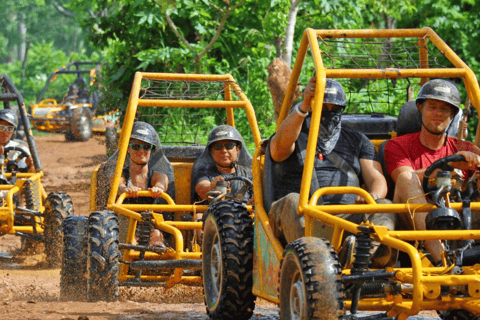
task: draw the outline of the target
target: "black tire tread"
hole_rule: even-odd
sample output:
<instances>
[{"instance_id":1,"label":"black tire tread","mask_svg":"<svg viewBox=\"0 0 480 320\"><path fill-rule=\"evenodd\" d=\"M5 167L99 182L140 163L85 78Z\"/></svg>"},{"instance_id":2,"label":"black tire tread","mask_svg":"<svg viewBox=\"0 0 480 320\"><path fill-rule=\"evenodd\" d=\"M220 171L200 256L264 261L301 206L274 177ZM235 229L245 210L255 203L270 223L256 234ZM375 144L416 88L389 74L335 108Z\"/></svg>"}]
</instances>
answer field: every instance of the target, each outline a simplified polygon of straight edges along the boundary
<instances>
[{"instance_id":1,"label":"black tire tread","mask_svg":"<svg viewBox=\"0 0 480 320\"><path fill-rule=\"evenodd\" d=\"M47 264L51 267L57 268L61 266L63 246L63 234L62 223L65 218L74 214L73 202L70 196L64 192L52 192L47 197L45 202L44 221L45 226L44 229L45 251Z\"/></svg>"},{"instance_id":2,"label":"black tire tread","mask_svg":"<svg viewBox=\"0 0 480 320\"><path fill-rule=\"evenodd\" d=\"M91 111L87 108L82 107L75 110L70 121L70 133L76 141L87 141L91 138L92 134L92 115ZM81 132L83 132L82 128L79 127L80 125L79 119L81 118L84 113L88 117L89 127L89 131L87 135L85 135Z\"/></svg>"},{"instance_id":3,"label":"black tire tread","mask_svg":"<svg viewBox=\"0 0 480 320\"><path fill-rule=\"evenodd\" d=\"M284 257L292 251L296 254L300 263L305 281L305 285L308 313L308 319L328 320L339 319L345 314L344 306L345 294L344 287L341 278L342 267L338 259L338 257L330 242L324 239L309 237L305 237L296 240L287 245L284 251ZM280 267L279 284L282 284L281 271L286 258L280 261ZM282 301L281 293L282 289L278 287L280 300ZM283 306L281 301L280 306L280 315L283 315L282 310Z\"/></svg>"},{"instance_id":4,"label":"black tire tread","mask_svg":"<svg viewBox=\"0 0 480 320\"><path fill-rule=\"evenodd\" d=\"M220 201L210 206L205 215L213 215L217 222L221 238L222 256L224 276L220 297L220 302L216 310L210 310L207 305L207 313L211 319L248 319L252 316L255 305L255 297L252 292L253 282L253 221L245 205L236 201Z\"/></svg>"},{"instance_id":5,"label":"black tire tread","mask_svg":"<svg viewBox=\"0 0 480 320\"><path fill-rule=\"evenodd\" d=\"M118 283L119 265L118 234L119 230L117 217L114 212L106 211L99 211L90 213L88 225L88 284L87 293L89 302L106 301L110 302L118 300Z\"/></svg>"},{"instance_id":6,"label":"black tire tread","mask_svg":"<svg viewBox=\"0 0 480 320\"><path fill-rule=\"evenodd\" d=\"M69 216L63 221L64 245L61 274L60 283L60 298L65 301L83 301L86 299L87 285L87 245L88 241L86 232L87 228L88 218L84 216Z\"/></svg>"}]
</instances>

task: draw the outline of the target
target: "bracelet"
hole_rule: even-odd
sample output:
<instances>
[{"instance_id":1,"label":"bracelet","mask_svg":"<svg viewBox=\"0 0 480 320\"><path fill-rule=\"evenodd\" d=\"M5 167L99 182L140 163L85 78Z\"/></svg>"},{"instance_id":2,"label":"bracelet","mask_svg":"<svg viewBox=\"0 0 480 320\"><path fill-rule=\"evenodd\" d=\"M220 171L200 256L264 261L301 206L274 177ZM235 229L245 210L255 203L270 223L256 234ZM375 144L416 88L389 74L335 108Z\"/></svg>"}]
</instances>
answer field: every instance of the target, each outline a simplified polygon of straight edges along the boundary
<instances>
[{"instance_id":1,"label":"bracelet","mask_svg":"<svg viewBox=\"0 0 480 320\"><path fill-rule=\"evenodd\" d=\"M377 194L373 193L371 193L372 198L374 198L374 200L378 200L380 198Z\"/></svg>"},{"instance_id":2,"label":"bracelet","mask_svg":"<svg viewBox=\"0 0 480 320\"><path fill-rule=\"evenodd\" d=\"M301 111L299 107L300 107L301 104L298 104L296 108L295 109L295 110L299 116L303 117L304 118L308 116L309 112L307 111L308 112Z\"/></svg>"}]
</instances>

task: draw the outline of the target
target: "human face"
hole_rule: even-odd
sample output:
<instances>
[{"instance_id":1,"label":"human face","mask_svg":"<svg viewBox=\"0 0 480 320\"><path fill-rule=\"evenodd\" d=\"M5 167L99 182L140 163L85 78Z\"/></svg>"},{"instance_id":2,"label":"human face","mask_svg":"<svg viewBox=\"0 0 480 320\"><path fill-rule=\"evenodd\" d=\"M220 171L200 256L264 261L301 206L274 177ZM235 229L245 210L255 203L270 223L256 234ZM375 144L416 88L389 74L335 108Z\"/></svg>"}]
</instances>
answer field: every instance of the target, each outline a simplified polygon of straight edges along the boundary
<instances>
[{"instance_id":1,"label":"human face","mask_svg":"<svg viewBox=\"0 0 480 320\"><path fill-rule=\"evenodd\" d=\"M3 130L5 131L0 131L0 145L4 145L9 141L13 134L14 134L15 130L11 132L8 132L8 130ZM7 127L12 127L14 126L10 123L4 120L0 120L0 125Z\"/></svg>"},{"instance_id":2,"label":"human face","mask_svg":"<svg viewBox=\"0 0 480 320\"><path fill-rule=\"evenodd\" d=\"M145 150L144 145L150 145L145 142L140 140L135 139L131 139L129 144L128 151L132 160L136 163L139 164L143 164L147 163L150 157L151 153L151 148L147 150ZM138 150L134 150L135 145L140 145L140 147Z\"/></svg>"},{"instance_id":3,"label":"human face","mask_svg":"<svg viewBox=\"0 0 480 320\"><path fill-rule=\"evenodd\" d=\"M328 103L324 103L323 106L322 110L327 110L327 109L332 112L342 113L341 112L343 111L344 107L339 105Z\"/></svg>"},{"instance_id":4,"label":"human face","mask_svg":"<svg viewBox=\"0 0 480 320\"><path fill-rule=\"evenodd\" d=\"M235 141L227 140L221 140L214 143L210 148L213 160L218 165L223 167L227 167L237 160L239 151L240 151L240 147L236 143ZM231 143L235 144L232 149L226 149L231 146ZM218 145L219 150L215 150Z\"/></svg>"},{"instance_id":5,"label":"human face","mask_svg":"<svg viewBox=\"0 0 480 320\"><path fill-rule=\"evenodd\" d=\"M442 101L431 99L426 99L420 107L420 109L422 116L422 120L423 124L429 132L439 134L444 133L448 126L454 115L453 109L449 103Z\"/></svg>"}]
</instances>

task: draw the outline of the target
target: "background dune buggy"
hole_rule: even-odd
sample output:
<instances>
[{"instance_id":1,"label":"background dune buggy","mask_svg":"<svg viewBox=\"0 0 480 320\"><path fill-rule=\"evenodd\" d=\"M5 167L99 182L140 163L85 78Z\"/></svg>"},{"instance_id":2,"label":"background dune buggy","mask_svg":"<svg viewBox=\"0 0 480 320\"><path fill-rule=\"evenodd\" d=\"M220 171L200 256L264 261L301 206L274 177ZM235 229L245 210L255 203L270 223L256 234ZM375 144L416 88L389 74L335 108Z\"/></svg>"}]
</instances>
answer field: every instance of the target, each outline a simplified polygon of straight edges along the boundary
<instances>
[{"instance_id":1,"label":"background dune buggy","mask_svg":"<svg viewBox=\"0 0 480 320\"><path fill-rule=\"evenodd\" d=\"M52 192L47 196L41 182L44 175L41 167L35 142L30 129L23 98L13 83L7 75L0 75L0 84L1 90L0 99L3 103L3 108L17 110L20 117L20 121L24 123L26 142L18 139L18 146L5 147L5 156L0 156L0 199L1 203L0 214L0 235L13 234L22 237L22 255L29 254L28 249L38 248L40 243L44 243L46 259L49 266L56 267L60 266L63 243L62 222L65 217L73 214L73 205L69 196L63 192ZM25 159L30 154L37 172L33 173L27 172L28 168L25 163ZM9 104L14 101L17 103L17 108Z\"/></svg>"},{"instance_id":2,"label":"background dune buggy","mask_svg":"<svg viewBox=\"0 0 480 320\"><path fill-rule=\"evenodd\" d=\"M260 136L253 108L248 100L230 75L204 75L145 73L137 72L123 124L118 151L105 163L99 166L92 177L91 198L91 213L89 217L71 217L64 220L65 246L61 278L61 296L65 299L80 299L113 301L117 299L119 286L138 286L142 287L159 286L170 287L178 283L196 285L201 285L201 249L197 241L196 232L202 228L202 222L196 221L196 214L205 212L209 205L205 203L192 203L191 171L195 161L204 151L209 132L217 125L224 124L235 126L236 121L248 121L255 145L260 145ZM137 205L123 203L127 195L116 196L122 170L128 163L126 159L128 144L134 120L146 121L156 128L163 146L152 155L149 165L158 167L169 176L170 185L163 197L165 204ZM168 248L148 247L151 227L160 228L167 240ZM119 237L119 223L121 219L129 221L127 237ZM149 191L142 191L139 196L150 196ZM251 158L238 160L251 162Z\"/></svg>"},{"instance_id":3,"label":"background dune buggy","mask_svg":"<svg viewBox=\"0 0 480 320\"><path fill-rule=\"evenodd\" d=\"M47 80L45 86L39 95L35 103L30 106L31 121L34 128L41 131L64 133L67 141L85 141L89 139L93 133L100 133L105 134L108 128L112 128L118 125L118 114L116 111L105 114L98 114L99 105L102 97L100 90L94 88L95 81L98 81L98 73L101 67L98 62L82 61L75 61L54 71ZM60 88L62 97L58 93L59 87L56 94L54 89L49 90L52 83L56 80L59 75L69 80L68 87ZM108 143L115 144L115 136L110 133L107 137L109 138ZM43 98L48 90L50 98Z\"/></svg>"},{"instance_id":4,"label":"background dune buggy","mask_svg":"<svg viewBox=\"0 0 480 320\"><path fill-rule=\"evenodd\" d=\"M421 86L431 78L447 78L457 82L464 88L475 109L480 107L479 87L475 75L461 59L429 28L399 30L319 30L307 29L304 33L277 125L282 123L294 103L292 99L300 80L306 84L315 71L317 75L316 96L312 105L311 122L300 194L298 213L305 216L305 236L285 246L275 237L269 224L268 214L272 200L271 166L265 159L265 146L256 150L253 159L254 192L256 201L254 222L231 213L229 224L218 223L221 218L213 216L205 222L204 238L218 237L218 256L203 255L204 265L209 264L221 272L204 286L207 311L211 319L248 319L252 315L255 298L260 297L279 305L281 319L352 319L363 318L357 310L382 311L364 316L368 319L405 319L423 310L437 310L444 319L477 319L480 315L480 249L474 243L480 239L480 230L473 230L469 221L472 212L480 209L473 189L452 180L425 189L436 199L427 205L413 204L377 204L365 190L353 187L324 187L309 195L326 78L333 78L341 83L347 93L347 113L371 110L371 115L343 117L342 124L364 130L378 149L382 142L397 135L397 120L384 114L395 115L394 110L415 97ZM385 213L406 214L420 210L431 212L428 216L430 229L425 231L388 230L368 222L360 225L341 219L335 215L349 212L356 214ZM394 266L376 270L368 268L372 262L369 251L374 240L400 251L404 258ZM353 267L347 270L339 263L338 255L344 232L354 233L357 239ZM422 240L440 239L447 245L442 265L434 267L426 258L421 246ZM362 196L367 204L349 205L316 205L323 194L353 193ZM331 240L314 237L316 229L326 225L333 227ZM444 164L452 158L445 158L426 171L431 172L436 168L449 170ZM234 261L244 261L240 270ZM241 298L233 293L242 292Z\"/></svg>"}]
</instances>

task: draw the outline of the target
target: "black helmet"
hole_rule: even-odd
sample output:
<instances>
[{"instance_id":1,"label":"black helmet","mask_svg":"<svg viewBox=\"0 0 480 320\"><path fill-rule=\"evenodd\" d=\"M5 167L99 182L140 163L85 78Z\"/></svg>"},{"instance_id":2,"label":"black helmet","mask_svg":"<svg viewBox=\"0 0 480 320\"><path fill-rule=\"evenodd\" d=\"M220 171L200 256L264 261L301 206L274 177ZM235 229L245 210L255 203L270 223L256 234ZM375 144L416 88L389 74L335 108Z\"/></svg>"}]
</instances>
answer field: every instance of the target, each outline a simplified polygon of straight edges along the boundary
<instances>
[{"instance_id":1,"label":"black helmet","mask_svg":"<svg viewBox=\"0 0 480 320\"><path fill-rule=\"evenodd\" d=\"M457 114L460 108L461 99L459 91L457 87L453 82L442 79L433 79L424 84L421 88L415 103L420 104L426 99L432 99L446 102L455 108L455 115Z\"/></svg>"},{"instance_id":2,"label":"black helmet","mask_svg":"<svg viewBox=\"0 0 480 320\"><path fill-rule=\"evenodd\" d=\"M241 148L242 144L242 139L240 134L234 127L227 125L221 125L216 127L210 132L208 141L207 145L208 149L214 142L222 140L229 140L236 141Z\"/></svg>"},{"instance_id":3,"label":"black helmet","mask_svg":"<svg viewBox=\"0 0 480 320\"><path fill-rule=\"evenodd\" d=\"M4 109L0 110L0 120L4 120L11 124L16 128L17 128L18 124L18 118L16 114L12 110L8 109Z\"/></svg>"},{"instance_id":4,"label":"black helmet","mask_svg":"<svg viewBox=\"0 0 480 320\"><path fill-rule=\"evenodd\" d=\"M346 95L344 90L340 83L336 81L331 79L327 79L325 88L324 97L323 103L328 103L336 105L344 106L345 108L346 104Z\"/></svg>"},{"instance_id":5,"label":"black helmet","mask_svg":"<svg viewBox=\"0 0 480 320\"><path fill-rule=\"evenodd\" d=\"M134 122L130 139L136 139L150 144L154 146L154 148L157 147L157 134L153 126L145 122L139 121L135 122ZM151 150L154 151L155 149Z\"/></svg>"}]
</instances>

